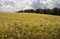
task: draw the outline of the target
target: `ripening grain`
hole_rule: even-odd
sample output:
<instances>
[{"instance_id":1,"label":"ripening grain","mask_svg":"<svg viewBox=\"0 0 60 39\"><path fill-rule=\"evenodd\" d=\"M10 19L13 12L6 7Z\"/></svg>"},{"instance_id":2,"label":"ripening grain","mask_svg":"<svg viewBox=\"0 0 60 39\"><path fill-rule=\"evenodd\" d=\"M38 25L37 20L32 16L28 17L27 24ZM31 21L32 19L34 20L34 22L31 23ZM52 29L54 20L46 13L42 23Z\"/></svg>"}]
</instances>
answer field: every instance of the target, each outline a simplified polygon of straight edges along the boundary
<instances>
[{"instance_id":1,"label":"ripening grain","mask_svg":"<svg viewBox=\"0 0 60 39\"><path fill-rule=\"evenodd\" d=\"M56 16L50 15L41 14L27 13L11 13L5 12L7 13L3 12L0 12L0 39L60 39L60 16Z\"/></svg>"}]
</instances>

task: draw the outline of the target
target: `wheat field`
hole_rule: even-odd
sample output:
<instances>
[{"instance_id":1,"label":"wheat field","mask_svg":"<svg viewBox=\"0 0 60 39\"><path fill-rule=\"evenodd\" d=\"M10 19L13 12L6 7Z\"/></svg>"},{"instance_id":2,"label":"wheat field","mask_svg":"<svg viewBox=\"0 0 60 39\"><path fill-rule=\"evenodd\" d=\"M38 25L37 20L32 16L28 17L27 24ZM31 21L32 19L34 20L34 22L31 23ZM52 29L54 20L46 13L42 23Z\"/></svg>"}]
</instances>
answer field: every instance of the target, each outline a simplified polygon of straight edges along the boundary
<instances>
[{"instance_id":1,"label":"wheat field","mask_svg":"<svg viewBox=\"0 0 60 39\"><path fill-rule=\"evenodd\" d=\"M0 12L0 39L60 39L60 16L56 16L43 14L39 14L29 13L21 13L7 12Z\"/></svg>"}]
</instances>

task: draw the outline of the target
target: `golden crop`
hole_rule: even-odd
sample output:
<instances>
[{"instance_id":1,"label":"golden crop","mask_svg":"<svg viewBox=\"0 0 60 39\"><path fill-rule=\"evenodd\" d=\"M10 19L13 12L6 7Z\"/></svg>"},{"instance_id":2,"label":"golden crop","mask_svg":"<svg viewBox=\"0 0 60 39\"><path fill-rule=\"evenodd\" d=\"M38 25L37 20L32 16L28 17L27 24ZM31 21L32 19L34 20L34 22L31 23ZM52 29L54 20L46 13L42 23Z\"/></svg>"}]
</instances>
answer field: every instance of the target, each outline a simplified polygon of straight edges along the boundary
<instances>
[{"instance_id":1,"label":"golden crop","mask_svg":"<svg viewBox=\"0 0 60 39\"><path fill-rule=\"evenodd\" d=\"M60 39L60 16L56 16L50 15L41 14L27 13L12 13L4 12L0 12L0 39Z\"/></svg>"}]
</instances>

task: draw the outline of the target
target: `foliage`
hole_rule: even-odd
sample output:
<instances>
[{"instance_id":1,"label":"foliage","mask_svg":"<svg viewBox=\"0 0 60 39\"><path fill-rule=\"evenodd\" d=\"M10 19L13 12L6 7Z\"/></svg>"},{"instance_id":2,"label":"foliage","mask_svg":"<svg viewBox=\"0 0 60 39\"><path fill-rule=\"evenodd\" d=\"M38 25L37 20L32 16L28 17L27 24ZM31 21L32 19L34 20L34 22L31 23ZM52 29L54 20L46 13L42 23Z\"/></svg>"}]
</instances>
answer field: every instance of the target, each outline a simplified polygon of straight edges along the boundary
<instances>
[{"instance_id":1,"label":"foliage","mask_svg":"<svg viewBox=\"0 0 60 39\"><path fill-rule=\"evenodd\" d=\"M26 9L28 10L24 10L24 12L32 12L33 14L34 10L35 9Z\"/></svg>"},{"instance_id":2,"label":"foliage","mask_svg":"<svg viewBox=\"0 0 60 39\"><path fill-rule=\"evenodd\" d=\"M33 12L31 13L35 12L34 13L46 14L56 15L60 15L60 8L56 8L56 7L52 9L39 9L33 10L35 9L28 9L21 12ZM19 12L19 11L18 10L18 12Z\"/></svg>"}]
</instances>

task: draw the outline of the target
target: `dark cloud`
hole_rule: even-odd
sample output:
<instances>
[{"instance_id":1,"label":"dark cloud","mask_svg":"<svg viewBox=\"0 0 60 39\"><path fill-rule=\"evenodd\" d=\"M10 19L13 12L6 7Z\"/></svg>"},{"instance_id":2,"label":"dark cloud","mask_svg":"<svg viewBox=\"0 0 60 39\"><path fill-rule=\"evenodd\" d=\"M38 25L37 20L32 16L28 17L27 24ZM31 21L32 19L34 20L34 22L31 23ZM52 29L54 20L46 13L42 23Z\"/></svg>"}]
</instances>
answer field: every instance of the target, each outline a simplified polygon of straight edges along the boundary
<instances>
[{"instance_id":1,"label":"dark cloud","mask_svg":"<svg viewBox=\"0 0 60 39\"><path fill-rule=\"evenodd\" d=\"M0 4L0 7L2 7L2 4Z\"/></svg>"},{"instance_id":2,"label":"dark cloud","mask_svg":"<svg viewBox=\"0 0 60 39\"><path fill-rule=\"evenodd\" d=\"M38 1L33 1L31 6L34 8L40 8L40 0L36 0Z\"/></svg>"},{"instance_id":3,"label":"dark cloud","mask_svg":"<svg viewBox=\"0 0 60 39\"><path fill-rule=\"evenodd\" d=\"M49 4L45 4L41 2L46 1L48 0L38 0L36 1L37 2L33 1L31 6L35 9L40 8L47 8L47 5Z\"/></svg>"},{"instance_id":4,"label":"dark cloud","mask_svg":"<svg viewBox=\"0 0 60 39\"><path fill-rule=\"evenodd\" d=\"M60 0L38 0L36 1L37 2L33 1L32 6L34 8L50 8L59 7L60 9Z\"/></svg>"},{"instance_id":5,"label":"dark cloud","mask_svg":"<svg viewBox=\"0 0 60 39\"><path fill-rule=\"evenodd\" d=\"M53 6L60 8L60 0L56 1L58 0L55 1Z\"/></svg>"},{"instance_id":6,"label":"dark cloud","mask_svg":"<svg viewBox=\"0 0 60 39\"><path fill-rule=\"evenodd\" d=\"M15 6L15 2L13 1L5 1L4 4L5 6L12 5L10 6Z\"/></svg>"}]
</instances>

